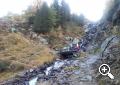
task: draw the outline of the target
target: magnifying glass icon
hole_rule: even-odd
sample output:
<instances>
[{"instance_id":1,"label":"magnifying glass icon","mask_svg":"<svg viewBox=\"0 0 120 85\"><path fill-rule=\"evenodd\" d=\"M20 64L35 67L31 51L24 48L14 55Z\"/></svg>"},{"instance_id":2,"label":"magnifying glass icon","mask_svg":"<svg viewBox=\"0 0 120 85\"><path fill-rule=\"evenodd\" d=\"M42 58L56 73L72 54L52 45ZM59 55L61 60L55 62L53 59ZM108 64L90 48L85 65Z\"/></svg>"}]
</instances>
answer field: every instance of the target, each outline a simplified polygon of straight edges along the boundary
<instances>
[{"instance_id":1,"label":"magnifying glass icon","mask_svg":"<svg viewBox=\"0 0 120 85\"><path fill-rule=\"evenodd\" d=\"M106 64L102 64L99 68L100 75L101 74L104 76L108 75L110 78L110 79L114 79L114 77L110 72L110 67Z\"/></svg>"}]
</instances>

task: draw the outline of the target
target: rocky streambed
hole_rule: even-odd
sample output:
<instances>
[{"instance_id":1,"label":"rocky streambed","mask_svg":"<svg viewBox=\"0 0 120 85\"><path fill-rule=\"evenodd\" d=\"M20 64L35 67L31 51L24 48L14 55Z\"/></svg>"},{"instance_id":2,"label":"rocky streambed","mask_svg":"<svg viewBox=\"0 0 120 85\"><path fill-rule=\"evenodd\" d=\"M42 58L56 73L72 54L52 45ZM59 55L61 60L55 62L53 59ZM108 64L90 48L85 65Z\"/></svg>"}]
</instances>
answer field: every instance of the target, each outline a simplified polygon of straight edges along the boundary
<instances>
[{"instance_id":1,"label":"rocky streambed","mask_svg":"<svg viewBox=\"0 0 120 85\"><path fill-rule=\"evenodd\" d=\"M73 59L61 60L57 61L51 66L47 68L45 72L46 73L46 77L44 80L43 77L38 77L38 80L37 85L97 85L97 83L95 79L94 70L92 67L92 64L97 61L97 59L100 57L93 55L89 55L88 57L79 59ZM55 67L58 66L58 68Z\"/></svg>"},{"instance_id":2,"label":"rocky streambed","mask_svg":"<svg viewBox=\"0 0 120 85\"><path fill-rule=\"evenodd\" d=\"M20 74L16 76L17 77L13 79L5 82L0 84L3 85L97 85L97 83L95 79L94 70L92 67L92 64L97 61L97 59L100 57L97 55L89 55L84 58L80 58L68 59L62 60L58 59L52 63L50 64L45 64L44 66L36 68L37 69L31 69L28 71L21 73L21 76Z\"/></svg>"}]
</instances>

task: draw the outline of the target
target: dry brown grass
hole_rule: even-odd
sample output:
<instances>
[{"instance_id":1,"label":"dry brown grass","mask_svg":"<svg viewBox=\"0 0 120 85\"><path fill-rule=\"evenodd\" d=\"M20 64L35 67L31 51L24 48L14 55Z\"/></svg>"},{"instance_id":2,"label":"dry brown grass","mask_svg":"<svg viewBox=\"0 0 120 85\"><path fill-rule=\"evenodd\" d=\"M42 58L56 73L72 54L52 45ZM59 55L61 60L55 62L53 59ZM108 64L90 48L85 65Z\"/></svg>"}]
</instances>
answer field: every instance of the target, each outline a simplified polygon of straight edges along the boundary
<instances>
[{"instance_id":1,"label":"dry brown grass","mask_svg":"<svg viewBox=\"0 0 120 85\"><path fill-rule=\"evenodd\" d=\"M3 81L11 78L15 76L16 74L17 76L17 73L8 71L7 71L0 73L1 78L0 76L0 81Z\"/></svg>"},{"instance_id":2,"label":"dry brown grass","mask_svg":"<svg viewBox=\"0 0 120 85\"><path fill-rule=\"evenodd\" d=\"M67 29L64 29L60 27L55 29L49 33L49 37L51 41L51 43L49 44L51 44L53 48L60 48L64 46L66 43L67 45L65 38L65 37L70 36L68 37L79 38L80 39L84 34L84 29L82 27L71 24L70 24L65 28Z\"/></svg>"},{"instance_id":3,"label":"dry brown grass","mask_svg":"<svg viewBox=\"0 0 120 85\"><path fill-rule=\"evenodd\" d=\"M10 62L10 66L9 66L8 70L1 72L0 75L0 77L1 75L0 80L3 80L11 77L17 73L18 72L25 69L29 69L43 64L46 62L50 62L52 61L54 57L50 52L51 51L48 47L41 44L36 43L31 40L24 38L24 36L20 33L9 33L5 35L4 34L0 34L0 60L5 60ZM9 69L9 73L8 71Z\"/></svg>"}]
</instances>

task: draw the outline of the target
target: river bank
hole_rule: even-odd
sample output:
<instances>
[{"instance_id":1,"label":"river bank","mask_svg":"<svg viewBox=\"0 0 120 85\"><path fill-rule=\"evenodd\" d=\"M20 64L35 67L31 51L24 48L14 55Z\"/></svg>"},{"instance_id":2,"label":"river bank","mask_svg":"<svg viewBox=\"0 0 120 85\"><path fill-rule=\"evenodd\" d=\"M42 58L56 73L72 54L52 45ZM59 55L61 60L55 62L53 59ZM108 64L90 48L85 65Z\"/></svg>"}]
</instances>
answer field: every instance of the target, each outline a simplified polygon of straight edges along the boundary
<instances>
[{"instance_id":1,"label":"river bank","mask_svg":"<svg viewBox=\"0 0 120 85\"><path fill-rule=\"evenodd\" d=\"M97 59L100 57L97 55L90 55L88 56L87 56L83 58L78 58L62 60L58 59L52 63L43 65L42 67L39 67L35 69L30 69L29 71L25 72L22 73L22 75L16 76L16 78L9 81L5 81L4 83L1 83L1 85L37 85L35 84L40 85L74 85L72 84L79 85L97 85L97 83L95 79L94 70L92 67L92 64L97 61Z\"/></svg>"}]
</instances>

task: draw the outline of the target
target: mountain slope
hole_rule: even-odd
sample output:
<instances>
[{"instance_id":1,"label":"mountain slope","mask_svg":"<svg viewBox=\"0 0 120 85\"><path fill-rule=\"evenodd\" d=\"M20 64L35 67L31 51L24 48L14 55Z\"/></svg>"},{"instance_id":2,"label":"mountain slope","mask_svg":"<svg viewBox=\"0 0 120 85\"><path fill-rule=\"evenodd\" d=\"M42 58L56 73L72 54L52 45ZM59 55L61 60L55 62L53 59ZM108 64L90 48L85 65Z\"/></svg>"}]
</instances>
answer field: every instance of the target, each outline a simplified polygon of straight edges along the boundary
<instances>
[{"instance_id":1,"label":"mountain slope","mask_svg":"<svg viewBox=\"0 0 120 85\"><path fill-rule=\"evenodd\" d=\"M10 78L10 77L15 75L17 72L32 68L34 68L43 64L46 62L48 62L52 61L54 57L52 53L51 55L51 50L46 46L40 43L36 43L35 41L33 42L32 40L25 38L23 34L19 33L10 33L4 32L3 34L3 31L0 35L0 74L1 78L0 76L0 81L6 79Z\"/></svg>"}]
</instances>

